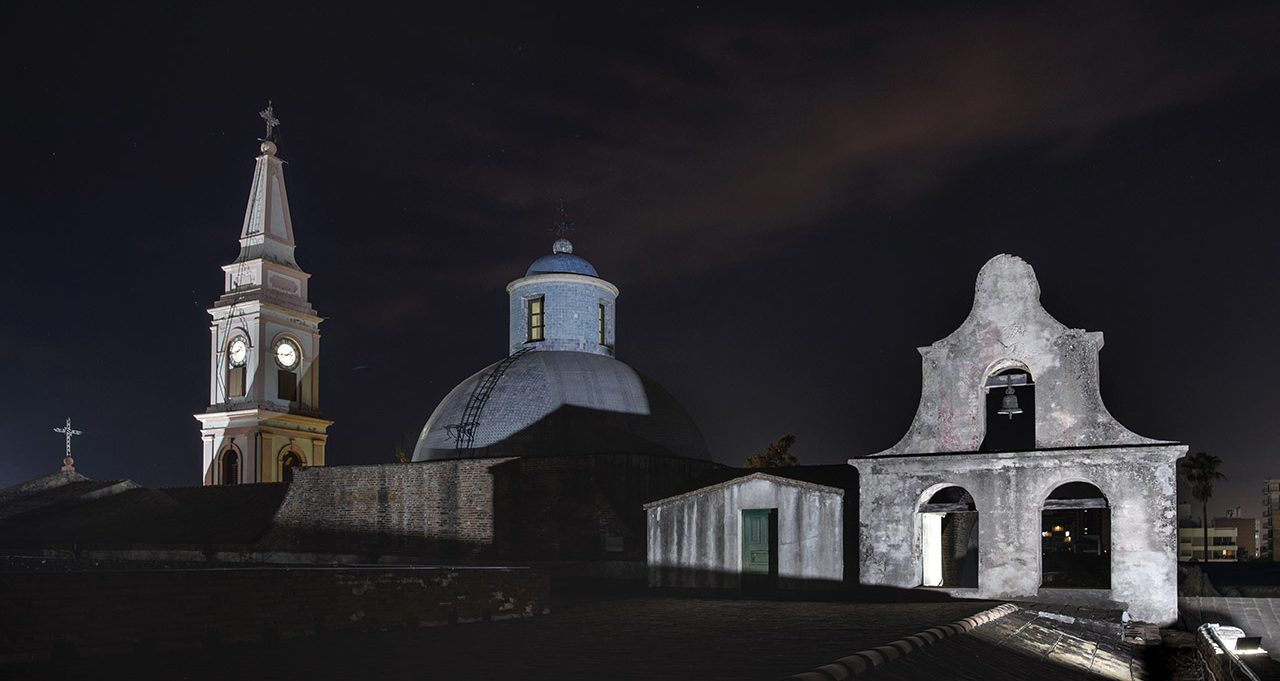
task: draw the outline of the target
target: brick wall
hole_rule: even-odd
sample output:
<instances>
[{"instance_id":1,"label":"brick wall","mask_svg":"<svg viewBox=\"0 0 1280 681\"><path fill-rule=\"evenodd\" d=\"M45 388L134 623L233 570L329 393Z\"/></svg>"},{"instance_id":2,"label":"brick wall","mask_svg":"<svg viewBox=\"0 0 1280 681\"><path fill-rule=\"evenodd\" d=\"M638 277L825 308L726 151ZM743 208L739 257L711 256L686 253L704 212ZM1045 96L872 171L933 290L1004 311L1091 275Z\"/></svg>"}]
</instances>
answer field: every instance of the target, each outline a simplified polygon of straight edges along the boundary
<instances>
[{"instance_id":1,"label":"brick wall","mask_svg":"<svg viewBox=\"0 0 1280 681\"><path fill-rule=\"evenodd\" d=\"M521 568L247 568L237 569L145 570L88 572L25 572L0 574L0 603L4 603L4 616L0 618L0 662L39 659L61 654L90 655L194 647L212 644L294 637L338 630L375 631L527 616L549 613L549 578L538 570Z\"/></svg>"},{"instance_id":2,"label":"brick wall","mask_svg":"<svg viewBox=\"0 0 1280 681\"><path fill-rule=\"evenodd\" d=\"M633 454L578 456L447 460L400 464L307 468L298 472L276 514L273 526L254 548L271 550L378 555L419 555L530 559L644 560L645 520L642 503L688 490L691 481L717 464L701 460Z\"/></svg>"},{"instance_id":3,"label":"brick wall","mask_svg":"<svg viewBox=\"0 0 1280 681\"><path fill-rule=\"evenodd\" d=\"M274 525L259 545L287 549L417 553L451 548L465 552L480 550L494 542L493 478L490 468L509 459L488 459L309 468L298 471L274 519Z\"/></svg>"}]
</instances>

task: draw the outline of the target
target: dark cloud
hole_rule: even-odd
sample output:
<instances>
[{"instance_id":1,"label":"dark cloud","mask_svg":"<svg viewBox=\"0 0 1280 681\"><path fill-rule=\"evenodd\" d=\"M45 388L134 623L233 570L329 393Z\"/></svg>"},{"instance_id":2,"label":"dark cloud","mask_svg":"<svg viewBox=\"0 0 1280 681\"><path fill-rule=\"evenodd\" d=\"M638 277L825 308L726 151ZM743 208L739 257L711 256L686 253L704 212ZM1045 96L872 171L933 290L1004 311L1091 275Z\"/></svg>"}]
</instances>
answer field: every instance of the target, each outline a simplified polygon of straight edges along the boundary
<instances>
[{"instance_id":1,"label":"dark cloud","mask_svg":"<svg viewBox=\"0 0 1280 681\"><path fill-rule=\"evenodd\" d=\"M1053 4L976 13L949 11L886 17L822 27L787 25L771 21L703 24L673 38L663 60L643 61L629 54L597 65L600 72L626 86L610 103L555 100L540 115L567 118L583 135L550 141L530 165L479 166L474 177L499 202L531 211L568 186L570 201L590 205L588 224L607 233L606 254L630 276L643 277L648 263L636 257L678 240L684 246L664 268L700 268L753 257L772 234L813 225L842 207L862 202L902 204L993 152L1046 140L1061 153L1075 153L1114 126L1205 97L1237 78L1239 62L1260 52L1263 35L1242 29L1242 16L1170 16L1119 3ZM1220 36L1215 44L1190 50L1178 36L1189 22Z\"/></svg>"}]
</instances>

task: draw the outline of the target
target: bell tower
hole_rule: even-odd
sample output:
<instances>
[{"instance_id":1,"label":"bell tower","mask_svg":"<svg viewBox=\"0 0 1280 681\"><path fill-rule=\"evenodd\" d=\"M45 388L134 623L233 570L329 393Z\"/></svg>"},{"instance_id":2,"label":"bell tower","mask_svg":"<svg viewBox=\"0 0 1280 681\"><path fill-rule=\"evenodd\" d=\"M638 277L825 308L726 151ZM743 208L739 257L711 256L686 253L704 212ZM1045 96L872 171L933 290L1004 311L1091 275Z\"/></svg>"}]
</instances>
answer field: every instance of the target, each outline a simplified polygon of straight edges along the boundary
<instances>
[{"instance_id":1,"label":"bell tower","mask_svg":"<svg viewBox=\"0 0 1280 681\"><path fill-rule=\"evenodd\" d=\"M208 311L212 318L210 354L210 404L204 413L194 415L200 422L203 445L202 470L203 485L290 481L294 467L324 465L328 421L319 412L319 318L308 299L308 274L302 271L294 259L295 244L281 161L272 138L276 121L270 107L261 113L268 126L268 137L261 143L240 236L240 254L233 263L224 266L224 293Z\"/></svg>"}]
</instances>

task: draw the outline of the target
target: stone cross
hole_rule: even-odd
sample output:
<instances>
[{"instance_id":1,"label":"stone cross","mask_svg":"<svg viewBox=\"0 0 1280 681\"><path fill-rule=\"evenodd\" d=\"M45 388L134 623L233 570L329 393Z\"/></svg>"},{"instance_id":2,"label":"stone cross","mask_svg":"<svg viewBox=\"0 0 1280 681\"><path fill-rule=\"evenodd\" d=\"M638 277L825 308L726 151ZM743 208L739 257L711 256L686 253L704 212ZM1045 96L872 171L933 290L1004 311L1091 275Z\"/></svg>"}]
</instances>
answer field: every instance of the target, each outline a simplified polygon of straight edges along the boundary
<instances>
[{"instance_id":1,"label":"stone cross","mask_svg":"<svg viewBox=\"0 0 1280 681\"><path fill-rule=\"evenodd\" d=\"M72 426L71 418L68 416L65 426L61 428L53 428L54 432L65 434L65 454L63 471L70 471L74 470L73 464L74 462L71 456L71 440L73 436L83 434L82 431L74 430Z\"/></svg>"},{"instance_id":2,"label":"stone cross","mask_svg":"<svg viewBox=\"0 0 1280 681\"><path fill-rule=\"evenodd\" d=\"M262 111L259 112L259 116L263 119L266 124L267 128L266 140L271 142L274 138L274 128L280 125L280 121L275 117L271 100L269 100L268 107Z\"/></svg>"}]
</instances>

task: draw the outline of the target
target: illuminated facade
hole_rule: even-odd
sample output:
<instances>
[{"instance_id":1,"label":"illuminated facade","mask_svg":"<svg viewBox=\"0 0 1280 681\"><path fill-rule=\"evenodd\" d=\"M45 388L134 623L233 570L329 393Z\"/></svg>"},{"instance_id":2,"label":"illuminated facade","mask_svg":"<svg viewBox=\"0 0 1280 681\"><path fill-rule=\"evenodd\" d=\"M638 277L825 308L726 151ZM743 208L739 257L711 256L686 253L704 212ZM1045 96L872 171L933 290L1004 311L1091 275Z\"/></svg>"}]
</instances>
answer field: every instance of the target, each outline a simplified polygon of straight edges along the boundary
<instances>
[{"instance_id":1,"label":"illuminated facade","mask_svg":"<svg viewBox=\"0 0 1280 681\"><path fill-rule=\"evenodd\" d=\"M240 254L233 263L224 266L224 293L208 311L212 318L209 364L210 379L209 408L194 417L201 421L203 485L216 485L291 480L295 467L324 465L328 422L319 414L319 317L308 301L308 274L301 270L294 257L295 244L282 167L275 144L269 140L261 143L240 238Z\"/></svg>"},{"instance_id":2,"label":"illuminated facade","mask_svg":"<svg viewBox=\"0 0 1280 681\"><path fill-rule=\"evenodd\" d=\"M1176 461L1186 453L1186 445L1139 436L1120 425L1105 408L1100 397L1098 356L1103 334L1065 327L1040 306L1040 287L1031 266L1019 258L1000 254L979 271L972 310L960 328L944 339L920 350L923 362L922 394L914 421L899 443L884 452L849 460L860 473L860 580L864 584L900 587L935 586L982 598L1096 604L1123 603L1135 619L1164 625L1177 617Z\"/></svg>"}]
</instances>

